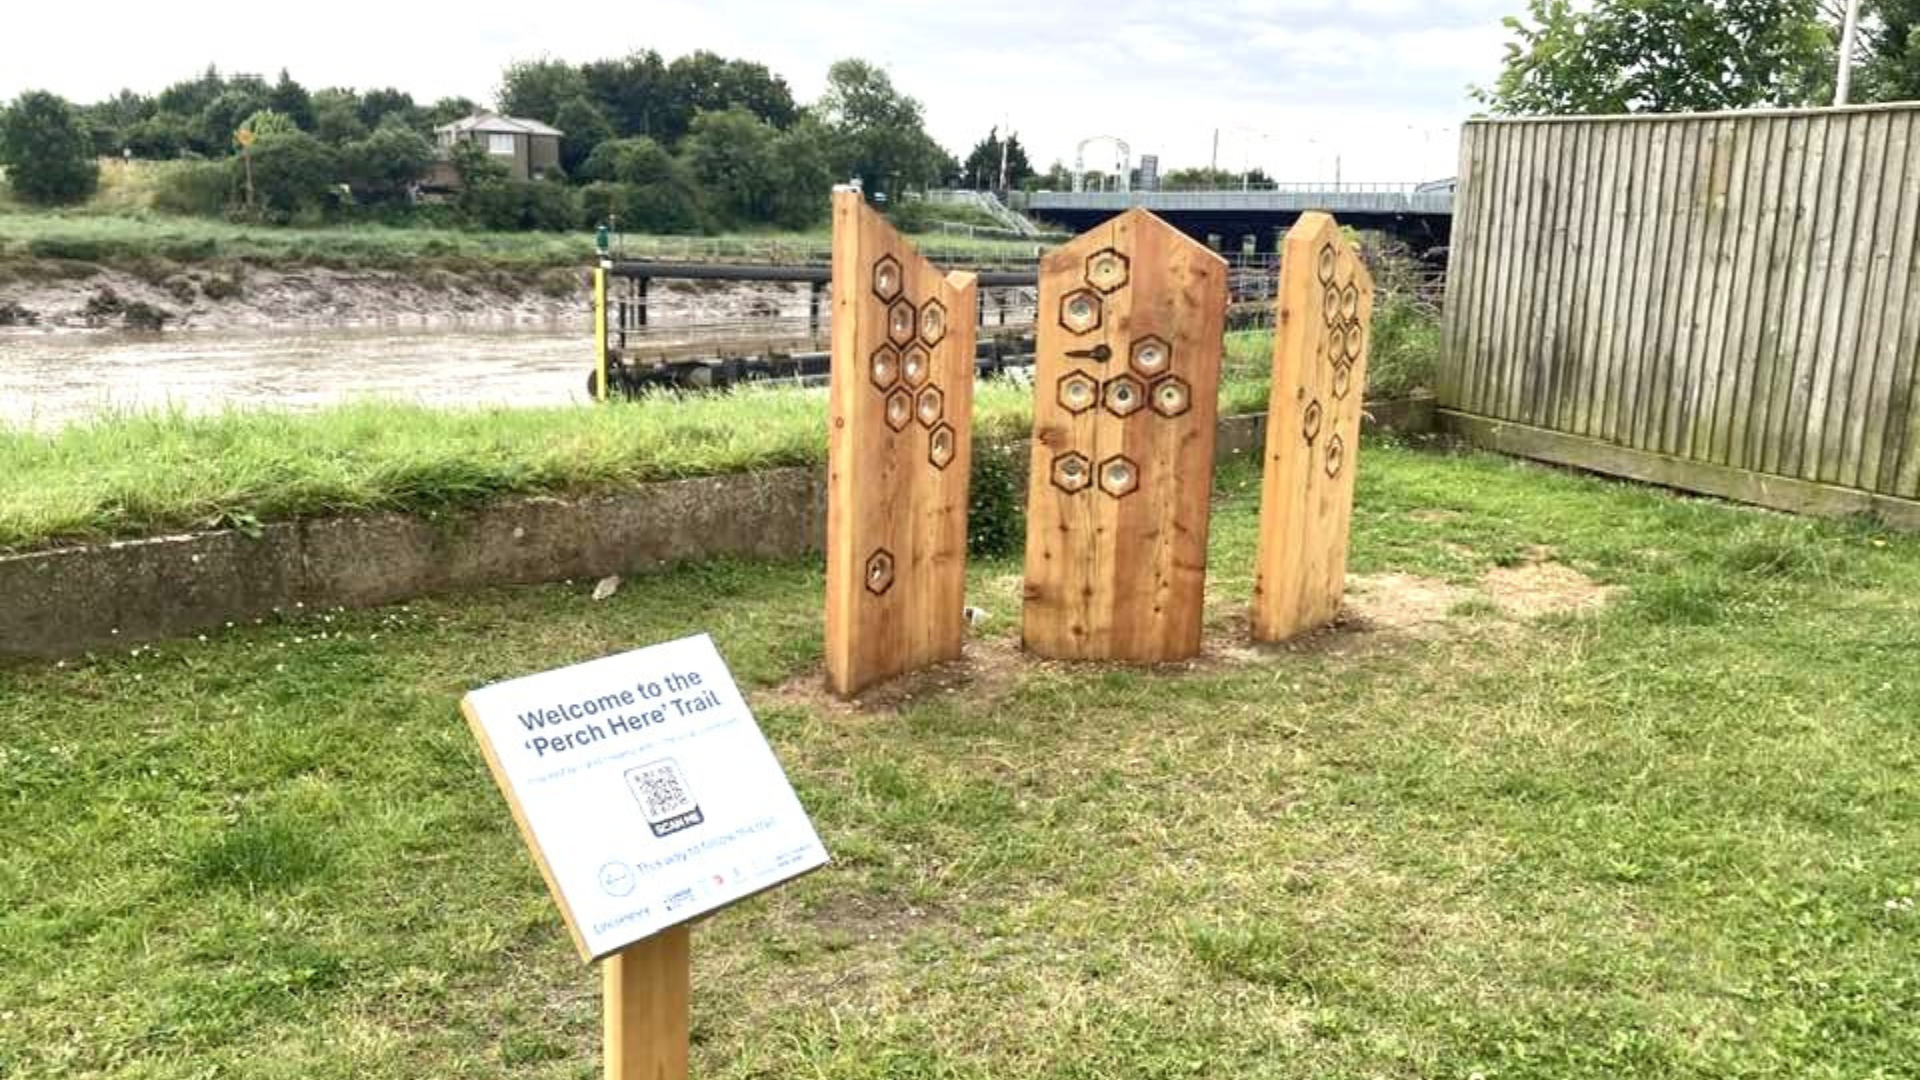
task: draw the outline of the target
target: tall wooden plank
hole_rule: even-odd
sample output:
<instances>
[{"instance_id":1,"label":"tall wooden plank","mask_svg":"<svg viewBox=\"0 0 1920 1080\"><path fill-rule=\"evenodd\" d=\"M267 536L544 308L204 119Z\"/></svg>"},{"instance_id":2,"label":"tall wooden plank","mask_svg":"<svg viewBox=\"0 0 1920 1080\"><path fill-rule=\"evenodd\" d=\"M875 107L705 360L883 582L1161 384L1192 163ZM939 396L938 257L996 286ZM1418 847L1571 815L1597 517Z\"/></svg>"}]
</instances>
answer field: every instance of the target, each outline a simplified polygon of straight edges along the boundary
<instances>
[{"instance_id":1,"label":"tall wooden plank","mask_svg":"<svg viewBox=\"0 0 1920 1080\"><path fill-rule=\"evenodd\" d=\"M1848 228L1839 223L1840 216L1852 217L1853 200L1850 193L1849 168L1858 169L1857 159L1849 163L1846 118L1830 116L1824 126L1825 153L1820 181L1824 198L1815 200L1816 217L1813 247L1799 257L1808 260L1808 304L1799 312L1807 327L1801 333L1795 397L1801 422L1790 427L1792 467L1788 475L1810 479L1818 473L1834 366L1838 360L1833 351L1838 319L1836 279L1843 273Z\"/></svg>"},{"instance_id":2,"label":"tall wooden plank","mask_svg":"<svg viewBox=\"0 0 1920 1080\"><path fill-rule=\"evenodd\" d=\"M1475 332L1483 337L1484 344L1475 350L1474 413L1493 417L1504 415L1497 402L1504 399L1508 363L1514 349L1510 325L1517 306L1515 283L1520 255L1521 232L1517 224L1524 206L1524 170L1529 163L1527 137L1534 124L1502 123L1490 127L1500 165L1489 218L1499 226L1490 228L1489 251L1490 271L1480 288L1482 315Z\"/></svg>"},{"instance_id":3,"label":"tall wooden plank","mask_svg":"<svg viewBox=\"0 0 1920 1080\"><path fill-rule=\"evenodd\" d=\"M1639 367L1642 355L1653 226L1656 180L1662 168L1652 125L1644 122L1621 124L1631 138L1630 165L1620 197L1623 208L1622 241L1619 249L1622 265L1615 270L1616 289L1610 307L1610 349L1614 352L1609 383L1609 412L1606 439L1619 445L1632 445L1638 406Z\"/></svg>"},{"instance_id":4,"label":"tall wooden plank","mask_svg":"<svg viewBox=\"0 0 1920 1080\"><path fill-rule=\"evenodd\" d=\"M1780 225L1775 241L1781 267L1776 301L1768 319L1770 339L1767 410L1755 436L1754 467L1760 471L1774 473L1782 470L1788 442L1787 431L1797 375L1799 329L1802 323L1798 307L1804 300L1806 261L1800 254L1808 248L1813 227L1813 195L1819 171L1820 129L1813 117L1796 117L1789 121L1788 148L1783 165Z\"/></svg>"},{"instance_id":5,"label":"tall wooden plank","mask_svg":"<svg viewBox=\"0 0 1920 1080\"><path fill-rule=\"evenodd\" d=\"M1830 483L1853 486L1859 483L1868 413L1884 406L1884 399L1871 400L1879 342L1879 329L1887 316L1887 288L1898 207L1890 200L1897 195L1901 179L1897 167L1889 174L1888 166L1892 133L1883 121L1892 114L1867 113L1854 116L1852 137L1863 146L1865 159L1857 192L1859 204L1842 303L1841 366L1830 411L1821 478Z\"/></svg>"},{"instance_id":6,"label":"tall wooden plank","mask_svg":"<svg viewBox=\"0 0 1920 1080\"><path fill-rule=\"evenodd\" d=\"M1904 395L1899 410L1891 414L1890 425L1894 432L1904 431L1904 436L1896 440L1890 433L1888 443L1899 442L1897 452L1889 459L1899 463L1891 469L1883 460L1883 477L1877 489L1910 498L1920 498L1920 289L1909 286L1907 309L1903 314L1897 354L1905 368L1905 377L1895 381L1895 394ZM1910 196L1915 190L1913 175L1920 172L1920 112L1912 115L1913 122L1908 163ZM1907 253L1909 261L1909 282L1920 283L1920 234ZM1911 196L1909 202L1920 201Z\"/></svg>"},{"instance_id":7,"label":"tall wooden plank","mask_svg":"<svg viewBox=\"0 0 1920 1080\"><path fill-rule=\"evenodd\" d=\"M1721 461L1739 469L1748 466L1753 431L1764 412L1764 376L1769 367L1765 356L1768 301L1776 281L1779 264L1774 238L1778 227L1781 165L1787 122L1771 118L1759 123L1752 132L1748 149L1744 192L1752 214L1742 222L1742 241L1735 258L1743 276L1744 290L1734 301L1738 328L1729 332L1727 364L1737 375L1726 428L1727 441Z\"/></svg>"},{"instance_id":8,"label":"tall wooden plank","mask_svg":"<svg viewBox=\"0 0 1920 1080\"><path fill-rule=\"evenodd\" d=\"M1557 265L1552 290L1554 301L1551 328L1546 337L1547 377L1543 397L1544 406L1540 414L1544 425L1567 431L1577 424L1576 411L1588 361L1580 345L1585 315L1585 287L1591 242L1595 130L1592 125L1573 125L1570 134L1568 198L1561 211L1562 225L1556 256Z\"/></svg>"},{"instance_id":9,"label":"tall wooden plank","mask_svg":"<svg viewBox=\"0 0 1920 1080\"><path fill-rule=\"evenodd\" d=\"M1459 408L1462 376L1467 364L1471 300L1481 265L1472 255L1484 227L1479 202L1484 196L1479 168L1478 136L1484 125L1464 124L1460 133L1455 194L1455 212L1448 253L1446 288L1443 298L1443 356L1437 391L1438 399L1448 407Z\"/></svg>"},{"instance_id":10,"label":"tall wooden plank","mask_svg":"<svg viewBox=\"0 0 1920 1080\"><path fill-rule=\"evenodd\" d=\"M1200 650L1222 336L1228 296L1226 263L1145 210L1135 208L1045 255L1040 268L1032 470L1030 475L1023 635L1027 649L1048 658L1161 662L1190 658Z\"/></svg>"},{"instance_id":11,"label":"tall wooden plank","mask_svg":"<svg viewBox=\"0 0 1920 1080\"><path fill-rule=\"evenodd\" d=\"M1692 119L1682 124L1682 167L1679 179L1676 227L1680 234L1678 248L1679 282L1668 301L1662 345L1667 364L1667 377L1662 402L1664 409L1658 449L1664 453L1678 455L1689 424L1693 390L1698 377L1691 345L1692 330L1697 320L1699 285L1706 238L1705 175L1711 168L1712 144L1709 138L1710 124Z\"/></svg>"},{"instance_id":12,"label":"tall wooden plank","mask_svg":"<svg viewBox=\"0 0 1920 1080\"><path fill-rule=\"evenodd\" d=\"M1875 413L1876 426L1869 429L1866 451L1869 472L1862 474L1861 486L1883 493L1896 493L1899 464L1909 420L1916 411L1915 375L1920 348L1920 246L1920 110L1900 117L1904 151L1901 158L1900 216L1893 236L1894 271L1889 294L1899 302L1887 315L1881 362L1885 367L1884 390L1876 395L1883 404Z\"/></svg>"},{"instance_id":13,"label":"tall wooden plank","mask_svg":"<svg viewBox=\"0 0 1920 1080\"><path fill-rule=\"evenodd\" d=\"M1619 266L1617 196L1624 154L1618 125L1596 126L1593 222L1583 279L1582 324L1579 349L1585 360L1584 376L1575 389L1577 403L1571 416L1572 428L1589 437L1601 437L1605 422L1607 382L1611 368L1608 335L1609 308L1615 283L1614 270Z\"/></svg>"},{"instance_id":14,"label":"tall wooden plank","mask_svg":"<svg viewBox=\"0 0 1920 1080\"><path fill-rule=\"evenodd\" d=\"M1815 270L1815 255L1822 235L1831 240L1831 226L1825 219L1822 191L1831 189L1827 181L1829 160L1838 161L1829 154L1829 134L1833 126L1829 116L1815 116L1809 121L1793 238L1788 308L1790 332L1782 341L1790 341L1791 366L1781 400L1780 423L1771 436L1773 452L1765 471L1797 476L1805 436L1818 335L1818 306L1824 270Z\"/></svg>"},{"instance_id":15,"label":"tall wooden plank","mask_svg":"<svg viewBox=\"0 0 1920 1080\"><path fill-rule=\"evenodd\" d=\"M1528 237L1527 255L1521 271L1526 275L1524 294L1526 301L1516 357L1516 377L1511 385L1506 415L1529 424L1536 423L1538 388L1544 380L1545 357L1540 338L1550 319L1547 285L1559 223L1555 219L1556 206L1563 200L1562 178L1564 162L1562 151L1566 125L1550 123L1538 126L1536 155L1533 161L1534 192L1529 202L1530 216L1525 226Z\"/></svg>"},{"instance_id":16,"label":"tall wooden plank","mask_svg":"<svg viewBox=\"0 0 1920 1080\"><path fill-rule=\"evenodd\" d=\"M1252 618L1253 636L1260 641L1281 641L1330 621L1338 613L1344 586L1354 484L1358 461L1361 405L1371 333L1373 282L1330 215L1309 213L1289 233L1284 245L1278 302Z\"/></svg>"},{"instance_id":17,"label":"tall wooden plank","mask_svg":"<svg viewBox=\"0 0 1920 1080\"><path fill-rule=\"evenodd\" d=\"M829 412L829 489L825 652L830 684L838 694L850 695L891 676L960 656L962 645L977 293L974 274L943 275L870 208L858 190L839 189L834 194L832 355Z\"/></svg>"},{"instance_id":18,"label":"tall wooden plank","mask_svg":"<svg viewBox=\"0 0 1920 1080\"><path fill-rule=\"evenodd\" d=\"M1667 399L1671 391L1671 321L1685 247L1683 182L1690 165L1685 152L1684 123L1649 121L1661 145L1662 165L1656 188L1658 200L1653 221L1655 244L1647 293L1643 348L1639 351L1641 368L1636 389L1636 424L1632 447L1658 452L1665 423Z\"/></svg>"},{"instance_id":19,"label":"tall wooden plank","mask_svg":"<svg viewBox=\"0 0 1920 1080\"><path fill-rule=\"evenodd\" d=\"M1754 131L1727 118L1715 124L1716 153L1709 195L1716 216L1713 249L1713 276L1707 290L1707 332L1701 346L1701 383L1697 397L1699 409L1693 430L1692 456L1711 462L1725 445L1733 419L1727 414L1734 401L1735 368L1726 356L1726 340L1735 333L1736 302L1747 285L1747 266L1739 260L1741 233L1747 214L1747 143Z\"/></svg>"}]
</instances>

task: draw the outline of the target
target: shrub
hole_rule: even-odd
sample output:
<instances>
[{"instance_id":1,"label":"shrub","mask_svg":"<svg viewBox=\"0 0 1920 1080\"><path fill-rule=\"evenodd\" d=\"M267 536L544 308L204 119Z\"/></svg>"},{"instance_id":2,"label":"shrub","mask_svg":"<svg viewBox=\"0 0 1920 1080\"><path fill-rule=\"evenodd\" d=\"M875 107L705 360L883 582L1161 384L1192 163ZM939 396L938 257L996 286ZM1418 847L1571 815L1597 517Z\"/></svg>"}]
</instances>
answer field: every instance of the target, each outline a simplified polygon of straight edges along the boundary
<instances>
[{"instance_id":1,"label":"shrub","mask_svg":"<svg viewBox=\"0 0 1920 1080\"><path fill-rule=\"evenodd\" d=\"M6 164L13 195L25 201L49 205L81 202L93 194L99 184L99 167L93 153L91 137L77 112L64 100L50 93L34 91L22 94L0 120L0 163Z\"/></svg>"},{"instance_id":2,"label":"shrub","mask_svg":"<svg viewBox=\"0 0 1920 1080\"><path fill-rule=\"evenodd\" d=\"M376 202L404 202L412 188L427 172L433 161L433 147L424 137L406 128L389 124L381 127L365 138L347 143L340 151L340 163L344 178L356 196Z\"/></svg>"},{"instance_id":3,"label":"shrub","mask_svg":"<svg viewBox=\"0 0 1920 1080\"><path fill-rule=\"evenodd\" d=\"M581 214L573 191L561 184L542 181L496 181L467 187L461 194L461 204L471 225L497 231L539 230L544 231L563 231L575 228Z\"/></svg>"},{"instance_id":4,"label":"shrub","mask_svg":"<svg viewBox=\"0 0 1920 1080\"><path fill-rule=\"evenodd\" d=\"M329 147L304 132L261 138L252 149L252 173L256 204L270 220L285 221L302 216L318 216L334 202L334 178L338 172L335 154Z\"/></svg>"},{"instance_id":5,"label":"shrub","mask_svg":"<svg viewBox=\"0 0 1920 1080\"><path fill-rule=\"evenodd\" d=\"M184 215L215 217L221 216L233 200L235 172L230 161L182 162L169 164L157 177L153 192L153 208L161 212Z\"/></svg>"}]
</instances>

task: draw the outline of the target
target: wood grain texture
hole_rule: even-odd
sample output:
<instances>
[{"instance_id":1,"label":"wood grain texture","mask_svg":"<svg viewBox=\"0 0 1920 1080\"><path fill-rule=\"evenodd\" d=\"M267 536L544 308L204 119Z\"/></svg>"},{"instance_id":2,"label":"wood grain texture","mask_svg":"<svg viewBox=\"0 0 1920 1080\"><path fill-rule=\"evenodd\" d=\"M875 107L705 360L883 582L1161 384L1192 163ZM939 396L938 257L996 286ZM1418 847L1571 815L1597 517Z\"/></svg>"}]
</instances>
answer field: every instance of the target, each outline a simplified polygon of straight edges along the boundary
<instances>
[{"instance_id":1,"label":"wood grain texture","mask_svg":"<svg viewBox=\"0 0 1920 1080\"><path fill-rule=\"evenodd\" d=\"M1367 360L1370 349L1374 282L1331 216L1310 212L1288 234L1282 249L1252 619L1253 636L1260 641L1281 641L1326 623L1336 615L1343 597Z\"/></svg>"},{"instance_id":2,"label":"wood grain texture","mask_svg":"<svg viewBox=\"0 0 1920 1080\"><path fill-rule=\"evenodd\" d=\"M605 1080L684 1080L688 1076L691 990L690 929L685 925L670 928L611 955L603 963L603 1059Z\"/></svg>"},{"instance_id":3,"label":"wood grain texture","mask_svg":"<svg viewBox=\"0 0 1920 1080\"><path fill-rule=\"evenodd\" d=\"M830 687L844 697L907 671L959 657L962 647L977 295L974 274L942 275L851 189L834 193L832 354L830 387L826 629L825 648Z\"/></svg>"},{"instance_id":4,"label":"wood grain texture","mask_svg":"<svg viewBox=\"0 0 1920 1080\"><path fill-rule=\"evenodd\" d=\"M1466 229L1452 250L1440 385L1442 405L1467 414L1555 431L1672 458L1911 498L1920 483L1920 108L1910 105L1690 116L1474 121L1462 130L1462 181L1455 200Z\"/></svg>"},{"instance_id":5,"label":"wood grain texture","mask_svg":"<svg viewBox=\"0 0 1920 1080\"><path fill-rule=\"evenodd\" d=\"M1035 375L1035 417L1029 490L1023 637L1028 650L1048 658L1164 662L1196 656L1200 648L1222 338L1228 296L1226 262L1143 209L1135 208L1047 254L1041 261Z\"/></svg>"}]
</instances>

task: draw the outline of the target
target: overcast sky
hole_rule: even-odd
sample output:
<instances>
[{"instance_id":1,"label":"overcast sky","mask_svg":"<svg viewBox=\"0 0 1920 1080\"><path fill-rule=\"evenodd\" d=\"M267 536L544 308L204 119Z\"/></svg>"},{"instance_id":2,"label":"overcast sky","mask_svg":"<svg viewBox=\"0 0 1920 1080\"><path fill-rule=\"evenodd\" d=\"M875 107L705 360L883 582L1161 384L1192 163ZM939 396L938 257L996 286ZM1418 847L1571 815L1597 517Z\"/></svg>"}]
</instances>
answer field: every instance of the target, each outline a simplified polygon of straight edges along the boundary
<instances>
[{"instance_id":1,"label":"overcast sky","mask_svg":"<svg viewBox=\"0 0 1920 1080\"><path fill-rule=\"evenodd\" d=\"M150 94L213 63L225 71L273 75L284 66L307 87L396 85L423 101L459 94L490 103L507 62L543 56L582 61L650 47L669 57L702 48L763 63L785 78L803 103L817 97L831 61L854 55L886 66L897 86L923 101L932 134L959 156L996 124L1011 120L1039 169L1056 159L1070 163L1081 138L1108 134L1128 141L1134 154L1158 153L1164 168L1207 164L1218 128L1220 167L1235 170L1257 164L1279 179L1328 180L1338 159L1346 181L1408 181L1452 174L1458 124L1471 110L1467 86L1492 80L1502 54L1501 17L1521 10L1520 0L1107 0L975 0L932 6L897 0L588 0L543 4L473 0L457 5L347 0L283 7L215 0L94 0L89 3L10 3L0 44L0 98L38 87L89 102L128 86ZM1089 148L1088 167L1110 164L1112 150Z\"/></svg>"}]
</instances>

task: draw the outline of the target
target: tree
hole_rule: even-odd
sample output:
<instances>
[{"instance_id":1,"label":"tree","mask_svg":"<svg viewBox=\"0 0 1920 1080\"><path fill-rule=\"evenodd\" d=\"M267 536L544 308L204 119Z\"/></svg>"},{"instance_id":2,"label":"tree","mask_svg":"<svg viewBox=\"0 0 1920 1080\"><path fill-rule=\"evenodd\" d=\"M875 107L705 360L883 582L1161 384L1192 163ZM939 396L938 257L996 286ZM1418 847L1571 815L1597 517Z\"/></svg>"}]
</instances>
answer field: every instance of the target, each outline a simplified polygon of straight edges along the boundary
<instances>
[{"instance_id":1,"label":"tree","mask_svg":"<svg viewBox=\"0 0 1920 1080\"><path fill-rule=\"evenodd\" d=\"M301 130L313 130L314 118L309 92L292 78L284 67L268 95L268 107L273 111L288 118Z\"/></svg>"},{"instance_id":2,"label":"tree","mask_svg":"<svg viewBox=\"0 0 1920 1080\"><path fill-rule=\"evenodd\" d=\"M773 127L784 128L792 124L798 113L788 84L761 64L730 59L703 50L675 59L666 69L663 85L668 103L665 136L670 143L690 130L694 117L702 111L722 111L740 107Z\"/></svg>"},{"instance_id":3,"label":"tree","mask_svg":"<svg viewBox=\"0 0 1920 1080\"><path fill-rule=\"evenodd\" d=\"M347 144L338 152L341 174L355 195L372 202L407 202L413 187L429 169L434 159L434 147L420 134L393 118L365 138Z\"/></svg>"},{"instance_id":4,"label":"tree","mask_svg":"<svg viewBox=\"0 0 1920 1080\"><path fill-rule=\"evenodd\" d=\"M1858 84L1864 99L1891 101L1920 99L1920 0L1869 0L1871 20L1864 29L1865 59Z\"/></svg>"},{"instance_id":5,"label":"tree","mask_svg":"<svg viewBox=\"0 0 1920 1080\"><path fill-rule=\"evenodd\" d=\"M338 165L334 150L309 134L296 129L259 139L250 151L255 202L270 220L284 221L299 215L317 215L325 210L334 188Z\"/></svg>"},{"instance_id":6,"label":"tree","mask_svg":"<svg viewBox=\"0 0 1920 1080\"><path fill-rule=\"evenodd\" d=\"M1019 187L1034 172L1016 133L1010 134L1003 144L995 127L988 137L975 145L962 166L963 181L979 190ZM1003 145L1006 169L1005 186L1001 182Z\"/></svg>"},{"instance_id":7,"label":"tree","mask_svg":"<svg viewBox=\"0 0 1920 1080\"><path fill-rule=\"evenodd\" d=\"M670 153L652 139L644 137L608 139L595 146L577 174L588 180L640 185L660 183L672 178L678 166Z\"/></svg>"},{"instance_id":8,"label":"tree","mask_svg":"<svg viewBox=\"0 0 1920 1080\"><path fill-rule=\"evenodd\" d=\"M210 66L197 78L173 84L163 90L156 99L157 110L162 113L169 113L183 117L197 117L228 87L214 66Z\"/></svg>"},{"instance_id":9,"label":"tree","mask_svg":"<svg viewBox=\"0 0 1920 1080\"><path fill-rule=\"evenodd\" d=\"M354 90L342 88L328 88L313 93L310 100L314 119L312 133L323 142L336 146L365 137L369 130L361 118L361 101Z\"/></svg>"},{"instance_id":10,"label":"tree","mask_svg":"<svg viewBox=\"0 0 1920 1080\"><path fill-rule=\"evenodd\" d=\"M425 110L424 122L429 128L434 128L469 117L479 111L479 105L472 100L464 97L448 97L440 99Z\"/></svg>"},{"instance_id":11,"label":"tree","mask_svg":"<svg viewBox=\"0 0 1920 1080\"><path fill-rule=\"evenodd\" d=\"M421 119L420 112L409 93L393 88L385 88L367 91L359 97L359 119L368 131L376 129L391 119L410 128L419 128Z\"/></svg>"},{"instance_id":12,"label":"tree","mask_svg":"<svg viewBox=\"0 0 1920 1080\"><path fill-rule=\"evenodd\" d=\"M775 130L745 108L737 107L723 111L698 113L682 146L682 157L723 225L736 226L769 220L777 181L770 169Z\"/></svg>"},{"instance_id":13,"label":"tree","mask_svg":"<svg viewBox=\"0 0 1920 1080\"><path fill-rule=\"evenodd\" d=\"M1577 7L1569 0L1528 0L1528 17L1504 20L1518 40L1509 44L1503 69L1492 88L1475 88L1474 95L1499 114L1580 114L1699 111L1818 103L1831 86L1832 35L1820 18L1816 0L1597 0Z\"/></svg>"},{"instance_id":14,"label":"tree","mask_svg":"<svg viewBox=\"0 0 1920 1080\"><path fill-rule=\"evenodd\" d=\"M249 117L268 108L268 95L250 86L236 85L216 97L202 112L196 122L193 142L196 150L208 156L221 156L230 151L234 134Z\"/></svg>"},{"instance_id":15,"label":"tree","mask_svg":"<svg viewBox=\"0 0 1920 1080\"><path fill-rule=\"evenodd\" d=\"M7 166L9 182L15 195L29 202L44 204L65 204L83 201L98 189L99 169L89 132L72 105L48 92L32 91L22 94L5 113L0 125L0 163Z\"/></svg>"},{"instance_id":16,"label":"tree","mask_svg":"<svg viewBox=\"0 0 1920 1080\"><path fill-rule=\"evenodd\" d=\"M192 126L185 118L173 113L161 112L127 129L123 136L124 148L130 150L134 157L145 160L170 160L179 157L188 147L192 137Z\"/></svg>"},{"instance_id":17,"label":"tree","mask_svg":"<svg viewBox=\"0 0 1920 1080\"><path fill-rule=\"evenodd\" d=\"M271 110L260 110L242 122L239 129L250 131L256 139L272 138L276 136L289 134L299 130L290 117Z\"/></svg>"},{"instance_id":18,"label":"tree","mask_svg":"<svg viewBox=\"0 0 1920 1080\"><path fill-rule=\"evenodd\" d=\"M668 106L665 63L656 51L635 51L620 59L595 61L582 66L581 73L588 94L600 108L618 136L653 135L658 131Z\"/></svg>"},{"instance_id":19,"label":"tree","mask_svg":"<svg viewBox=\"0 0 1920 1080\"><path fill-rule=\"evenodd\" d=\"M596 146L614 136L613 128L597 105L582 94L561 105L555 124L563 133L560 148L560 160L563 171L570 176L576 173Z\"/></svg>"},{"instance_id":20,"label":"tree","mask_svg":"<svg viewBox=\"0 0 1920 1080\"><path fill-rule=\"evenodd\" d=\"M861 177L869 191L888 192L927 184L947 171L951 158L925 131L921 103L895 89L885 71L867 62L853 59L835 62L829 69L826 89L813 110L832 138L831 162L840 175Z\"/></svg>"},{"instance_id":21,"label":"tree","mask_svg":"<svg viewBox=\"0 0 1920 1080\"><path fill-rule=\"evenodd\" d=\"M515 62L505 70L497 97L501 111L510 116L539 120L556 126L560 109L565 103L588 94L588 87L579 70L561 61L549 59Z\"/></svg>"}]
</instances>

